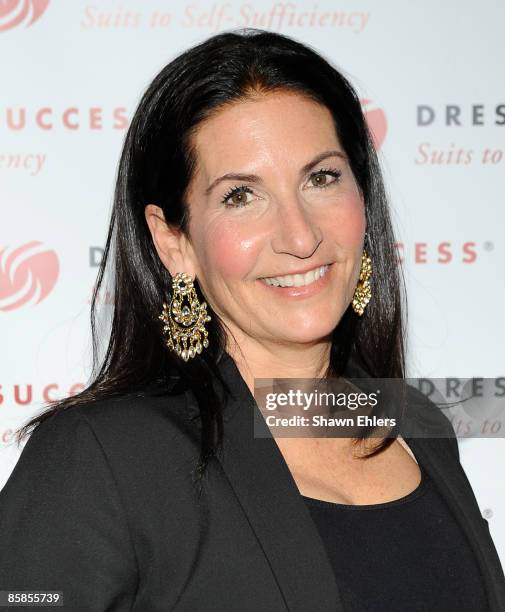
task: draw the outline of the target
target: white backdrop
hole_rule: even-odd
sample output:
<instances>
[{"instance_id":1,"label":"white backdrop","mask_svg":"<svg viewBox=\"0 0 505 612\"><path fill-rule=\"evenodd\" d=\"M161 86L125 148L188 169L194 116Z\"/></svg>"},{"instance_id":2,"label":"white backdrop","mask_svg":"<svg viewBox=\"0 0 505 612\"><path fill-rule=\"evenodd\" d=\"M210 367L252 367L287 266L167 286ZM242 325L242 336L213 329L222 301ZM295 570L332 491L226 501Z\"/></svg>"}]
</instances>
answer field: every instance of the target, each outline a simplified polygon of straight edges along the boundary
<instances>
[{"instance_id":1,"label":"white backdrop","mask_svg":"<svg viewBox=\"0 0 505 612\"><path fill-rule=\"evenodd\" d=\"M0 0L0 51L2 59L2 85L0 109L0 328L0 488L5 483L21 452L13 443L13 430L42 408L44 401L73 393L88 379L90 363L89 301L107 228L116 166L126 128L140 95L157 71L181 51L221 30L250 26L280 31L312 46L341 68L357 89L378 143L408 283L409 315L409 376L499 377L505 375L504 284L505 175L504 2L500 0L426 2L334 0L278 2L147 0ZM505 490L502 467L505 457L503 439L459 439L462 461L501 557L505 561Z\"/></svg>"}]
</instances>

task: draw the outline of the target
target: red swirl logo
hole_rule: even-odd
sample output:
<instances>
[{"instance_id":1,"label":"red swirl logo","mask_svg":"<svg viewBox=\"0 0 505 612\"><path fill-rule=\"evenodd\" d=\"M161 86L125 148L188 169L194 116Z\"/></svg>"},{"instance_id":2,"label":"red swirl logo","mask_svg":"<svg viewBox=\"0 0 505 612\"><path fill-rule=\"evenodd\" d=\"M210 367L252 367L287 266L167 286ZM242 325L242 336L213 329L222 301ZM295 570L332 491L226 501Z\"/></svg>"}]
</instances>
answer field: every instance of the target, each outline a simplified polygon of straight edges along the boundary
<instances>
[{"instance_id":1,"label":"red swirl logo","mask_svg":"<svg viewBox=\"0 0 505 612\"><path fill-rule=\"evenodd\" d=\"M49 3L49 0L0 0L0 32L21 26L28 27L38 20L45 11Z\"/></svg>"},{"instance_id":2,"label":"red swirl logo","mask_svg":"<svg viewBox=\"0 0 505 612\"><path fill-rule=\"evenodd\" d=\"M55 251L46 249L40 241L32 241L13 250L7 247L0 250L0 311L7 312L28 304L34 305L39 303L46 298L55 286L59 272L59 261Z\"/></svg>"}]
</instances>

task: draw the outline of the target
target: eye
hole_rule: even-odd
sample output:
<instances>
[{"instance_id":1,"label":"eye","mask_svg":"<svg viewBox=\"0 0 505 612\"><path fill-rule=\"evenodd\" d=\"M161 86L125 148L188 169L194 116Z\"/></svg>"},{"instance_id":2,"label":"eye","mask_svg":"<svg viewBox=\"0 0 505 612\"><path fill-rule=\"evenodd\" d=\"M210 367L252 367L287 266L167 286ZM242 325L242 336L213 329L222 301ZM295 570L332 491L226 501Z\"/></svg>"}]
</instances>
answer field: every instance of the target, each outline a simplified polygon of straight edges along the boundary
<instances>
[{"instance_id":1,"label":"eye","mask_svg":"<svg viewBox=\"0 0 505 612\"><path fill-rule=\"evenodd\" d=\"M327 169L323 168L315 172L312 173L309 178L309 181L316 181L311 184L315 187L319 189L323 189L328 187L339 182L342 174L342 172L336 169L330 168ZM335 180L328 181L327 176L331 176Z\"/></svg>"},{"instance_id":2,"label":"eye","mask_svg":"<svg viewBox=\"0 0 505 612\"><path fill-rule=\"evenodd\" d=\"M228 191L224 196L221 202L223 204L227 207L239 208L250 204L251 200L248 201L246 195L247 193L251 194L254 192L248 187L243 185L241 186L236 186Z\"/></svg>"}]
</instances>

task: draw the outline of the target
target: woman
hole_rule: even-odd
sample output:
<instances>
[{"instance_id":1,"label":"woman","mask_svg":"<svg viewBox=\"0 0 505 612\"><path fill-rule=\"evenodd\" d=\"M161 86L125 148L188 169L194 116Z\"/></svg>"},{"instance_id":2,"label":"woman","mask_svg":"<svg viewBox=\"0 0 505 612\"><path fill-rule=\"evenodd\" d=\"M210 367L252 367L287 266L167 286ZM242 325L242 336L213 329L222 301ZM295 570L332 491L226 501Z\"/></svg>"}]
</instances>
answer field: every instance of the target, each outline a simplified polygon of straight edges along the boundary
<instances>
[{"instance_id":1,"label":"woman","mask_svg":"<svg viewBox=\"0 0 505 612\"><path fill-rule=\"evenodd\" d=\"M405 440L391 435L364 449L366 438L261 438L253 435L253 417L259 413L253 395L256 378L405 377L400 284L388 207L376 157L356 93L340 73L310 48L279 34L250 30L219 34L179 55L156 76L141 100L128 131L121 158L113 214L95 298L111 263L115 277L115 299L109 348L94 381L85 391L56 405L26 425L21 434L36 425L1 496L0 574L2 590L61 590L64 608L91 610L199 610L268 611L505 609L504 575L487 526L459 461L457 444L447 419L439 415L448 437Z\"/></svg>"}]
</instances>

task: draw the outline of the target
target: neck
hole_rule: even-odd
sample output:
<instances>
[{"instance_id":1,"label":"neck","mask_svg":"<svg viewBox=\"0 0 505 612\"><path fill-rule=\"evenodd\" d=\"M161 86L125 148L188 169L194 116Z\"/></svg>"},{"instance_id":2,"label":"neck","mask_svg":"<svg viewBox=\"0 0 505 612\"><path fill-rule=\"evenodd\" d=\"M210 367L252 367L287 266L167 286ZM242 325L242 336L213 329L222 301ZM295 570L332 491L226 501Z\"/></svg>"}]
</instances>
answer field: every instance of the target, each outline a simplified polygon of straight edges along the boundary
<instances>
[{"instance_id":1,"label":"neck","mask_svg":"<svg viewBox=\"0 0 505 612\"><path fill-rule=\"evenodd\" d=\"M318 378L324 376L329 365L331 345L331 339L325 339L311 344L277 344L273 345L250 340L241 343L240 348L234 343L230 342L226 349L234 360L243 378L253 395L255 378Z\"/></svg>"}]
</instances>

